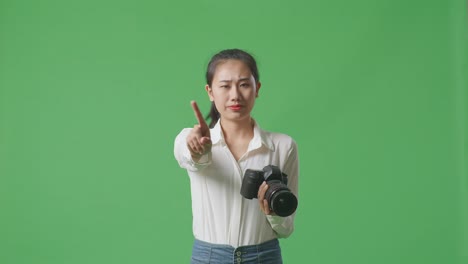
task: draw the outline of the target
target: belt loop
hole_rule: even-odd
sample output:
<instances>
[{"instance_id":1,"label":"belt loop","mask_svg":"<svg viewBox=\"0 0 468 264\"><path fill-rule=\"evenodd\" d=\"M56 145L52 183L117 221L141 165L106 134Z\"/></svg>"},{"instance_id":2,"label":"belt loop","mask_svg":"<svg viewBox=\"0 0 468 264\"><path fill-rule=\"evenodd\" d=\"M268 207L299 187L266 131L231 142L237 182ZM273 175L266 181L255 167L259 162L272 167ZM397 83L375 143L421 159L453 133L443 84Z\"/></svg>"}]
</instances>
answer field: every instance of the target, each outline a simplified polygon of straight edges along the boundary
<instances>
[{"instance_id":1,"label":"belt loop","mask_svg":"<svg viewBox=\"0 0 468 264\"><path fill-rule=\"evenodd\" d=\"M259 249L260 245L256 245L256 249L257 253L256 251L257 259L257 263L260 263L260 253L259 255L260 247Z\"/></svg>"}]
</instances>

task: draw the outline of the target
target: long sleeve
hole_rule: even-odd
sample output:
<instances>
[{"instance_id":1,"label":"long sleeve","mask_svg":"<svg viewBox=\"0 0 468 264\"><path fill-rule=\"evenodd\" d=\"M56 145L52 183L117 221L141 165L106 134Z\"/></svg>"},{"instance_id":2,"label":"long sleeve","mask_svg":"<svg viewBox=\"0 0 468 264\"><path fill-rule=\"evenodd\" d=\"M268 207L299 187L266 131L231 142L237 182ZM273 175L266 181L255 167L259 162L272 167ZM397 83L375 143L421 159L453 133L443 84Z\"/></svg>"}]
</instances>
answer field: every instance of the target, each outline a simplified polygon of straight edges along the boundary
<instances>
[{"instance_id":1,"label":"long sleeve","mask_svg":"<svg viewBox=\"0 0 468 264\"><path fill-rule=\"evenodd\" d=\"M181 167L186 169L190 171L197 171L203 169L211 163L211 152L206 154L202 156L198 162L193 161L192 156L191 158L190 152L187 146L186 139L192 128L184 128L177 136L175 140L174 147L174 154L177 161Z\"/></svg>"},{"instance_id":2,"label":"long sleeve","mask_svg":"<svg viewBox=\"0 0 468 264\"><path fill-rule=\"evenodd\" d=\"M293 140L290 149L288 153L287 160L284 166L283 172L288 175L288 187L295 196L299 199L298 194L299 164L297 146ZM294 230L294 220L296 212L291 215L286 217L267 215L267 218L272 228L280 238L285 238L290 236Z\"/></svg>"}]
</instances>

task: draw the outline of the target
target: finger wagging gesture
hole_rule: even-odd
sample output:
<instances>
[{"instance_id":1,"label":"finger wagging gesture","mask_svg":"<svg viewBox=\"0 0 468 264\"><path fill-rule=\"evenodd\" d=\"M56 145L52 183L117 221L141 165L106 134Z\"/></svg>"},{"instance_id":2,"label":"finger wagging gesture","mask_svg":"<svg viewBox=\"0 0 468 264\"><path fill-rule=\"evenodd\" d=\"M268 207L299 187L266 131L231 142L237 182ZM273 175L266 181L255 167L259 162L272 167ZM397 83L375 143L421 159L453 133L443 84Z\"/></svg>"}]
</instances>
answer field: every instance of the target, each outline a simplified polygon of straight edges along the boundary
<instances>
[{"instance_id":1,"label":"finger wagging gesture","mask_svg":"<svg viewBox=\"0 0 468 264\"><path fill-rule=\"evenodd\" d=\"M196 102L191 100L191 105L193 109L196 118L199 124L195 124L193 128L189 134L186 139L188 148L194 161L198 161L202 156L210 152L212 143L211 142L210 134L210 130L201 113Z\"/></svg>"}]
</instances>

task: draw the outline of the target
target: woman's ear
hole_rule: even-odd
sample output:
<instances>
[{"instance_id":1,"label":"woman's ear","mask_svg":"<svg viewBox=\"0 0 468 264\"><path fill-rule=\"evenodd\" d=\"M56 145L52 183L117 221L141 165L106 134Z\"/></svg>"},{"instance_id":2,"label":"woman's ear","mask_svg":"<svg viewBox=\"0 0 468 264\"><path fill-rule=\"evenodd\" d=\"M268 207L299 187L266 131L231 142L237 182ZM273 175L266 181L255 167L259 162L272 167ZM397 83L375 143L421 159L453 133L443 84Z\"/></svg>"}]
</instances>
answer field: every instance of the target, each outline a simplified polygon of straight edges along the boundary
<instances>
[{"instance_id":1,"label":"woman's ear","mask_svg":"<svg viewBox=\"0 0 468 264\"><path fill-rule=\"evenodd\" d=\"M256 88L256 92L255 97L257 98L258 97L258 93L261 87L261 83L259 82L257 82Z\"/></svg>"},{"instance_id":2,"label":"woman's ear","mask_svg":"<svg viewBox=\"0 0 468 264\"><path fill-rule=\"evenodd\" d=\"M213 93L212 94L212 89L207 83L205 86L205 90L206 90L211 102L215 101L214 100Z\"/></svg>"}]
</instances>

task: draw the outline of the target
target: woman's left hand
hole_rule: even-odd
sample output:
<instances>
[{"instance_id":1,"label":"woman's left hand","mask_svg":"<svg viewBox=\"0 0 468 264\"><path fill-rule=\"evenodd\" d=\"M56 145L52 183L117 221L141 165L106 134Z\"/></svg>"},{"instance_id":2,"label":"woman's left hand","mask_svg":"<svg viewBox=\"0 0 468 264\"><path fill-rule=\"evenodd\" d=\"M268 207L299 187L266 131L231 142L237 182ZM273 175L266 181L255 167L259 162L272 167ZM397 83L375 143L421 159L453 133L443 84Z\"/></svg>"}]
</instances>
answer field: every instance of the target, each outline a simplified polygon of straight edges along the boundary
<instances>
[{"instance_id":1,"label":"woman's left hand","mask_svg":"<svg viewBox=\"0 0 468 264\"><path fill-rule=\"evenodd\" d=\"M268 188L268 186L266 182L264 181L259 188L258 193L258 199L260 207L260 208L265 214L266 215L273 215L273 213L270 209L267 199L265 199L265 194Z\"/></svg>"}]
</instances>

